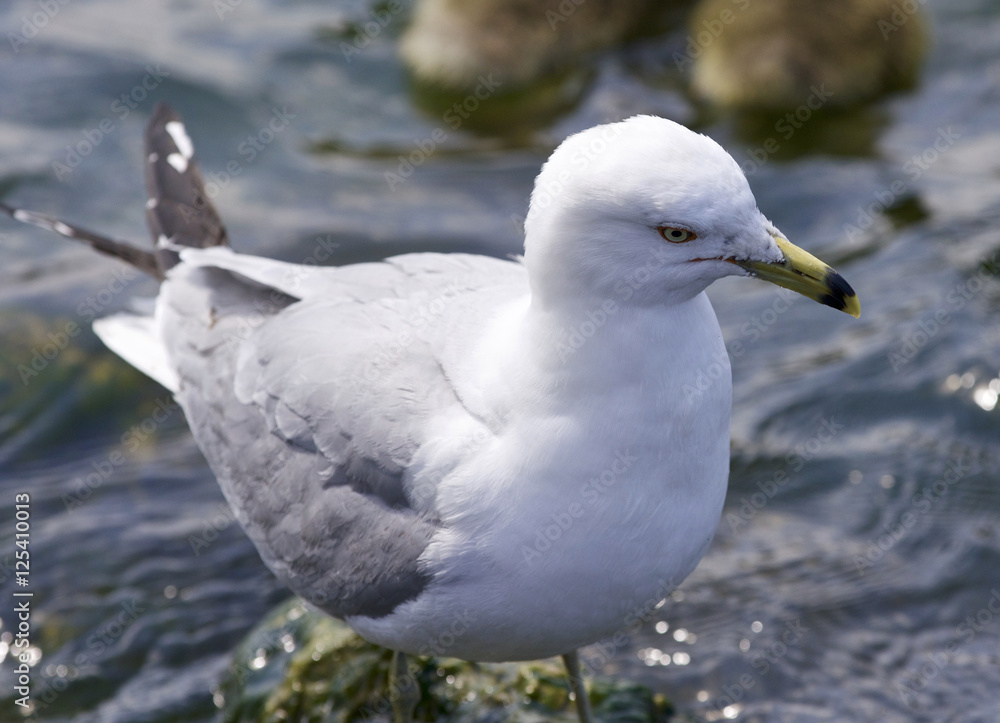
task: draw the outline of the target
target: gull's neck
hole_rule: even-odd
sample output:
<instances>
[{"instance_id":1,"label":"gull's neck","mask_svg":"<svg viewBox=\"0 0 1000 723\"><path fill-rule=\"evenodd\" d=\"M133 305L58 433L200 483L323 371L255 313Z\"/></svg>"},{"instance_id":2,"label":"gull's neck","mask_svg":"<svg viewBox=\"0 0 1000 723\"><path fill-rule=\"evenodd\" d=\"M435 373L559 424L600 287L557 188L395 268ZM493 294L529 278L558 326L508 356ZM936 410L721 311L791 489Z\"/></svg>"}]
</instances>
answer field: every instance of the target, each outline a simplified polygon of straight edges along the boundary
<instances>
[{"instance_id":1,"label":"gull's neck","mask_svg":"<svg viewBox=\"0 0 1000 723\"><path fill-rule=\"evenodd\" d=\"M721 343L721 334L713 309L701 288L670 289L651 274L642 275L643 270L668 268L669 260L664 251L655 247L637 256L634 273L622 273L623 259L614 258L614 244L596 244L596 248L607 249L610 258L601 258L599 253L583 254L574 246L585 232L573 214L552 210L527 227L525 261L531 293L530 302L523 310L518 336L525 341L518 357L555 385L570 385L573 379L591 388L603 381L613 383L641 377L650 381L665 373L676 374L687 365L699 362L701 351Z\"/></svg>"},{"instance_id":2,"label":"gull's neck","mask_svg":"<svg viewBox=\"0 0 1000 723\"><path fill-rule=\"evenodd\" d=\"M463 389L463 401L489 425L500 440L510 435L522 440L525 460L551 460L553 465L599 471L612 464L614 455L626 451L642 461L635 472L653 486L668 483L678 496L693 500L705 494L724 496L731 401L730 367L720 328L707 296L702 293L683 303L658 308L622 305L601 321L585 304L569 312L565 307L551 308L525 297L502 312L488 333L479 362L468 367L476 370L474 383ZM692 450L698 459L680 472L662 468L680 446Z\"/></svg>"},{"instance_id":3,"label":"gull's neck","mask_svg":"<svg viewBox=\"0 0 1000 723\"><path fill-rule=\"evenodd\" d=\"M615 254L615 244L589 244L608 253L582 254L578 245L587 225L560 209L549 208L546 214L531 216L527 225L524 264L528 273L530 293L500 312L494 325L484 333L479 383L487 409L503 418L516 408L544 415L574 414L577 420L601 408L624 409L635 403L653 415L664 412L671 401L683 396L684 387L698 385L698 372L715 364L723 378L716 391L728 414L731 387L729 363L718 322L708 298L700 288L670 289L669 260L652 258L649 267L659 274L633 279L622 273L622 266L633 267ZM638 263L647 263L642 251Z\"/></svg>"},{"instance_id":4,"label":"gull's neck","mask_svg":"<svg viewBox=\"0 0 1000 723\"><path fill-rule=\"evenodd\" d=\"M498 420L509 419L514 410L542 417L561 417L583 420L596 414L604 418L599 424L619 424L629 428L635 421L620 411L630 409L652 423L679 403L698 405L706 400L685 398L685 388L697 388L699 371L712 369L718 382L710 394L724 406L727 420L731 394L729 362L715 313L704 293L684 302L667 306L637 306L622 302L610 305L606 299L577 300L576 304L548 305L535 298L523 298L502 311L483 339L474 396L481 398L485 414Z\"/></svg>"},{"instance_id":5,"label":"gull's neck","mask_svg":"<svg viewBox=\"0 0 1000 723\"><path fill-rule=\"evenodd\" d=\"M533 299L523 318L523 332L527 347L522 351L541 373L562 384L581 383L592 389L603 383L633 383L652 382L666 375L675 377L702 360L706 349L711 350L723 343L718 323L706 295L702 293L679 303L655 305L637 304L606 296L579 300L574 304L559 303L553 306Z\"/></svg>"}]
</instances>

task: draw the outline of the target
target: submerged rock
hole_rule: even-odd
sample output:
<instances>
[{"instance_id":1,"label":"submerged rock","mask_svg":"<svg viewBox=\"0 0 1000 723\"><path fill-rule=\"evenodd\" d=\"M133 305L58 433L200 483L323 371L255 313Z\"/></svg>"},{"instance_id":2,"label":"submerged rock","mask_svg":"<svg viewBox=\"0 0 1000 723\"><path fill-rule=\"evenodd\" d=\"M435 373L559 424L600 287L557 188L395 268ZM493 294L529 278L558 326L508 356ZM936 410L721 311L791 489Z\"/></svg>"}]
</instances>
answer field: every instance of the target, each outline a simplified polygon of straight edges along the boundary
<instances>
[{"instance_id":1,"label":"submerged rock","mask_svg":"<svg viewBox=\"0 0 1000 723\"><path fill-rule=\"evenodd\" d=\"M343 622L308 609L302 601L294 599L280 607L252 631L235 651L233 661L215 696L226 723L273 722L346 723L353 721L392 721L389 687L391 652L366 642ZM577 721L576 709L570 698L566 674L558 660L525 663L477 664L450 658L420 658L408 657L410 672L421 689L415 716L416 721L447 721L455 723ZM610 723L649 723L668 720L670 709L666 701L643 686L625 681L593 681L589 691L597 720Z\"/></svg>"},{"instance_id":2,"label":"submerged rock","mask_svg":"<svg viewBox=\"0 0 1000 723\"><path fill-rule=\"evenodd\" d=\"M813 110L825 105L845 107L874 98L885 92L908 87L916 82L928 41L927 25L919 3L894 0L731 0L701 0L692 14L687 49L677 60L679 68L692 64L692 92L714 105L735 108L793 108L805 103Z\"/></svg>"},{"instance_id":3,"label":"submerged rock","mask_svg":"<svg viewBox=\"0 0 1000 723\"><path fill-rule=\"evenodd\" d=\"M414 8L412 21L400 42L401 55L421 81L456 90L471 90L483 74L497 74L507 90L533 83L548 73L573 65L584 53L616 44L648 22L650 11L660 4L649 0L507 0L481 0L475 3L456 0L419 0Z\"/></svg>"}]
</instances>

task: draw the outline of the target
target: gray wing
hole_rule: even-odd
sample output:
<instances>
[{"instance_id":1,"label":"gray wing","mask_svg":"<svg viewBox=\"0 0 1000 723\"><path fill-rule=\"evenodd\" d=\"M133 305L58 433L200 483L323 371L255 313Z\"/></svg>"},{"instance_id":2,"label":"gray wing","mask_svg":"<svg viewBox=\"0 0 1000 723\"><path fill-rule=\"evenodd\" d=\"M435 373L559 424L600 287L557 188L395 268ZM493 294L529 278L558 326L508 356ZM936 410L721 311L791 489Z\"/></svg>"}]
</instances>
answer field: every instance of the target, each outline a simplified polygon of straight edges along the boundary
<instances>
[{"instance_id":1,"label":"gray wing","mask_svg":"<svg viewBox=\"0 0 1000 723\"><path fill-rule=\"evenodd\" d=\"M383 616L420 593L429 580L417 561L438 527L434 506L435 476L418 480L409 466L427 439L428 421L436 415L469 415L450 384L447 370L462 354L454 338L469 339L488 318L491 306L528 291L523 267L512 263L464 255L417 254L339 269L298 266L233 253L226 245L226 231L209 199L195 161L193 146L177 113L161 103L153 112L146 133L147 220L156 246L154 254L46 216L0 204L0 212L45 227L122 259L164 281L154 316L122 314L95 321L95 331L113 350L174 392L235 514L270 568L298 593L336 616Z\"/></svg>"},{"instance_id":2,"label":"gray wing","mask_svg":"<svg viewBox=\"0 0 1000 723\"><path fill-rule=\"evenodd\" d=\"M240 274L206 263L183 263L172 270L162 290L159 312L165 339L181 384L177 395L199 443L238 518L270 568L296 592L335 616L383 616L420 593L429 581L417 561L438 526L432 504L412 498L414 488L407 469L426 438L427 421L438 414L467 414L442 365L441 352L458 316L475 306L486 318L493 303L526 291L523 269L517 264L485 258L423 254L338 269L322 269L322 280L311 279L304 301L279 289L286 277L279 263L227 254L216 261L240 267Z\"/></svg>"}]
</instances>

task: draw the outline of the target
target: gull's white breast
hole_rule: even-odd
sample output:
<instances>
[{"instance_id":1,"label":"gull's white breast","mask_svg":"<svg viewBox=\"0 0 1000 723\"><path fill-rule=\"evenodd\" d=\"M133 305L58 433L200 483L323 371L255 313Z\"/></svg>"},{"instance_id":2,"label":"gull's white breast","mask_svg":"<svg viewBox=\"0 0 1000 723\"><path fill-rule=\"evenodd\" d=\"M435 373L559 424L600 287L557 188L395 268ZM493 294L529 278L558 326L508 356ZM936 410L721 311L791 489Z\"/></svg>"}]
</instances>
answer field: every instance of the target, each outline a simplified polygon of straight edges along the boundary
<instances>
[{"instance_id":1,"label":"gull's white breast","mask_svg":"<svg viewBox=\"0 0 1000 723\"><path fill-rule=\"evenodd\" d=\"M419 473L433 482L442 527L420 560L434 578L422 594L383 619L352 617L349 624L375 643L417 654L435 653L477 660L531 659L565 653L632 626L689 574L711 543L720 516L728 479L731 384L729 364L718 323L705 293L670 308L621 309L577 347L563 343L565 329L552 329L552 319L515 304L484 339L481 357L467 363L454 382L482 423L438 421L443 442L419 462Z\"/></svg>"}]
</instances>

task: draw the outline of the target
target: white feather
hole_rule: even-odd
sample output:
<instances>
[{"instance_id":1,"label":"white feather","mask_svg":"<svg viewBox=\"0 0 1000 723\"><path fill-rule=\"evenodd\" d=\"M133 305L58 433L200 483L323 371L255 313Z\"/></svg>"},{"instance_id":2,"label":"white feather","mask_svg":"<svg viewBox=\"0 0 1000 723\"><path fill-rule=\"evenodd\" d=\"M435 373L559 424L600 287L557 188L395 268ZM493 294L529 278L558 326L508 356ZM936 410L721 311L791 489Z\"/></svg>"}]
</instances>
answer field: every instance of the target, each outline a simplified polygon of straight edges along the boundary
<instances>
[{"instance_id":1,"label":"white feather","mask_svg":"<svg viewBox=\"0 0 1000 723\"><path fill-rule=\"evenodd\" d=\"M171 391L176 393L180 387L176 373L168 361L167 352L156 330L155 319L151 317L124 313L96 320L93 325L95 333L110 349L130 364Z\"/></svg>"}]
</instances>

